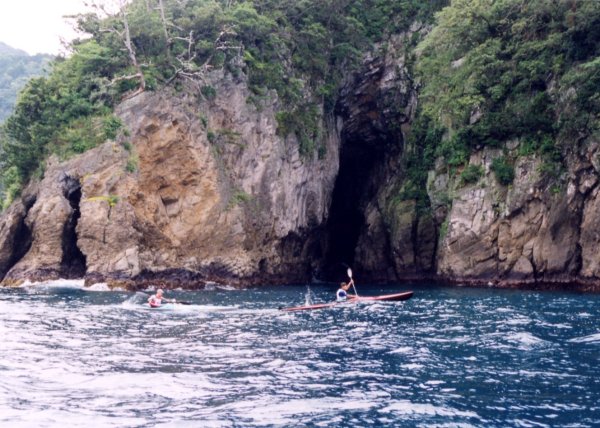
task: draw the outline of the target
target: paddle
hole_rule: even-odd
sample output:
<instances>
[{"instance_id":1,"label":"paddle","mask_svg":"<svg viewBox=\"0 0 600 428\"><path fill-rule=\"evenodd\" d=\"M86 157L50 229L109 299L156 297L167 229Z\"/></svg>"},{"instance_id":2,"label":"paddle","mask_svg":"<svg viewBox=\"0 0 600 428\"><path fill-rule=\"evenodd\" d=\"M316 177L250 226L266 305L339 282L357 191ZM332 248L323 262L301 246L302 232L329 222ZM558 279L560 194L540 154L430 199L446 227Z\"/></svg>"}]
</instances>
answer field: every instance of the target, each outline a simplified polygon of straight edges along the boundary
<instances>
[{"instance_id":1,"label":"paddle","mask_svg":"<svg viewBox=\"0 0 600 428\"><path fill-rule=\"evenodd\" d=\"M193 303L188 301L184 301L173 299L169 299L163 298L162 300L166 303L170 303L186 305L193 305ZM147 295L150 293L140 292L141 293Z\"/></svg>"},{"instance_id":2,"label":"paddle","mask_svg":"<svg viewBox=\"0 0 600 428\"><path fill-rule=\"evenodd\" d=\"M167 303L179 304L186 305L191 305L194 303L187 301L182 301L174 299L162 299Z\"/></svg>"},{"instance_id":3,"label":"paddle","mask_svg":"<svg viewBox=\"0 0 600 428\"><path fill-rule=\"evenodd\" d=\"M348 275L352 284L355 294L358 298L358 294L356 289L354 283L352 276L352 271L350 267L348 267L347 272Z\"/></svg>"}]
</instances>

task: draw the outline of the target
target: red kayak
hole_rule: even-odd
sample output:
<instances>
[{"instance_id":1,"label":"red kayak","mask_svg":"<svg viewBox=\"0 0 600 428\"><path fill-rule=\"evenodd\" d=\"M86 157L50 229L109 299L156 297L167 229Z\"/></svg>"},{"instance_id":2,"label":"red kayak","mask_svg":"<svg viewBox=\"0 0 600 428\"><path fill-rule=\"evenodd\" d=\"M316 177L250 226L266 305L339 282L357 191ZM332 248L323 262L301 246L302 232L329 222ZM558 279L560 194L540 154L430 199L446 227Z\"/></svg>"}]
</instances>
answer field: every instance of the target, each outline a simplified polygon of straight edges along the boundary
<instances>
[{"instance_id":1,"label":"red kayak","mask_svg":"<svg viewBox=\"0 0 600 428\"><path fill-rule=\"evenodd\" d=\"M413 293L411 290L407 292L376 296L357 296L349 295L348 298L352 300L363 301L401 301L406 300L412 297Z\"/></svg>"},{"instance_id":2,"label":"red kayak","mask_svg":"<svg viewBox=\"0 0 600 428\"><path fill-rule=\"evenodd\" d=\"M376 296L355 296L349 295L346 301L326 303L284 308L279 309L283 311L297 311L330 308L342 304L354 303L364 301L402 301L411 298L413 294L412 290L407 292Z\"/></svg>"}]
</instances>

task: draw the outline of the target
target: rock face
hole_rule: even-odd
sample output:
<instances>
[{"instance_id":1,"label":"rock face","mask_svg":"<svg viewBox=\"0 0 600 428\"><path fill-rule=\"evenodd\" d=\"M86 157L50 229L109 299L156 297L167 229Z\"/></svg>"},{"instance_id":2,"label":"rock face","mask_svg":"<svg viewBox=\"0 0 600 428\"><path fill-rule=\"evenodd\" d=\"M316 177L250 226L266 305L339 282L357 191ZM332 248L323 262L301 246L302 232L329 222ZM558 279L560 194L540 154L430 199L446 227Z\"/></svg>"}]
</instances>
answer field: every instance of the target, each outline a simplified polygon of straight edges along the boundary
<instances>
[{"instance_id":1,"label":"rock face","mask_svg":"<svg viewBox=\"0 0 600 428\"><path fill-rule=\"evenodd\" d=\"M26 215L34 201L28 196L16 201L3 215L0 219L0 259L0 276L4 277L7 271L19 261L30 249L32 239L30 230L25 222Z\"/></svg>"},{"instance_id":2,"label":"rock face","mask_svg":"<svg viewBox=\"0 0 600 428\"><path fill-rule=\"evenodd\" d=\"M133 288L154 285L197 288L211 282L241 285L306 281L312 277L334 279L350 264L361 282L432 278L464 284L488 284L500 286L552 286L600 291L600 260L597 249L600 244L600 141L589 136L560 146L570 147L565 160L566 170L550 175L542 157L518 155L519 141L508 141L500 149L481 149L472 155L469 164L480 167L483 174L476 182L466 185L439 158L427 181L428 207L402 193L407 181L403 159L412 149L404 139L416 111L417 91L410 75L408 42L416 30L393 38L380 55L366 55L361 71L347 78L336 108L336 116L323 125L323 149L311 156L301 156L296 138L277 136L276 112L282 109L273 93L258 105L252 102L245 80L216 72L208 82L216 95L208 99L197 89L143 93L122 103L117 110L128 133L66 162L50 159L42 180L32 184L0 218L0 278L6 286L29 280L84 277L88 283L100 282ZM509 187L497 183L491 162L501 155L515 161L515 179Z\"/></svg>"},{"instance_id":3,"label":"rock face","mask_svg":"<svg viewBox=\"0 0 600 428\"><path fill-rule=\"evenodd\" d=\"M590 138L580 143L567 160L568 169L560 186L541 173L543 160L535 156L517 158L516 176L512 186L506 188L498 184L490 168L492 159L501 155L500 151L484 150L472 156L470 163L484 167L485 174L478 183L457 189L446 222L448 231L442 236L438 256L437 274L441 277L456 282L482 284L488 283L501 286L556 286L598 291L599 278L597 249L600 235L597 230L598 209L598 169L594 162L600 145Z\"/></svg>"},{"instance_id":4,"label":"rock face","mask_svg":"<svg viewBox=\"0 0 600 428\"><path fill-rule=\"evenodd\" d=\"M36 201L28 207L18 202L2 217L0 259L5 284L17 283L25 279L44 279L85 275L88 282L106 282L113 285L144 286L150 283L171 286L199 287L210 281L232 284L301 279L310 276L313 261L306 253L322 245L315 232L327 218L334 180L337 174L339 142L334 128L325 130L326 153L321 159L300 156L298 146L292 137L285 139L276 134L275 112L278 104L275 95L258 107L247 101L250 94L244 81L217 73L212 77L217 96L208 100L190 94L184 95L167 92L145 93L123 103L116 111L128 128L128 136L117 142L109 142L67 162L51 162L38 188L28 199ZM30 245L19 250L14 244L24 229L31 234Z\"/></svg>"},{"instance_id":5,"label":"rock face","mask_svg":"<svg viewBox=\"0 0 600 428\"><path fill-rule=\"evenodd\" d=\"M472 155L469 164L481 166L485 174L475 184L463 185L456 171L449 171L443 159L438 159L435 170L429 172L427 191L430 206L423 209L416 201L399 197L405 182L402 158L412 149L405 145L404 133L410 126L416 107L416 92L407 66L405 36L396 38L384 55L366 58L362 71L342 91L339 112L343 120L340 178L349 164L355 169L370 168L361 185L344 176L348 189L343 193L359 207L355 222L348 225L358 231L352 247L355 251L349 257L360 277L376 281L433 278L457 283L482 285L574 288L582 290L600 290L599 260L596 251L600 237L598 215L599 142L592 137L565 143L563 147L574 147L565 160L567 171L549 174L543 158L518 155L519 141L507 141L502 149L482 149ZM506 155L515 161L515 180L509 187L498 183L491 167L493 159ZM342 206L344 213L352 212L350 206ZM351 191L360 188L359 197ZM335 191L332 218L335 214Z\"/></svg>"}]
</instances>

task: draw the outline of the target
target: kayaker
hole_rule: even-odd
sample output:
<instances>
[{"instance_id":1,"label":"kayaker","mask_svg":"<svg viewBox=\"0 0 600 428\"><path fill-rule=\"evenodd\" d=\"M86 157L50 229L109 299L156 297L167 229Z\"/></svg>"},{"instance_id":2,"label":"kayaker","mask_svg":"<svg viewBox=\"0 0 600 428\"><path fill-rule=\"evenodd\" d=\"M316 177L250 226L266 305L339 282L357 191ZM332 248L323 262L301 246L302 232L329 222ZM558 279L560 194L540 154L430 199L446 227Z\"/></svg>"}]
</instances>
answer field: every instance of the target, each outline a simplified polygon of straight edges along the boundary
<instances>
[{"instance_id":1,"label":"kayaker","mask_svg":"<svg viewBox=\"0 0 600 428\"><path fill-rule=\"evenodd\" d=\"M160 307L163 301L168 302L175 302L175 299L171 300L164 299L163 296L163 291L162 289L158 289L155 294L149 297L148 302L150 306L150 307L157 308L155 307Z\"/></svg>"},{"instance_id":2,"label":"kayaker","mask_svg":"<svg viewBox=\"0 0 600 428\"><path fill-rule=\"evenodd\" d=\"M348 295L347 291L353 283L353 279L351 279L349 283L343 282L340 284L340 288L338 290L336 294L336 300L339 301L344 301L347 299Z\"/></svg>"}]
</instances>

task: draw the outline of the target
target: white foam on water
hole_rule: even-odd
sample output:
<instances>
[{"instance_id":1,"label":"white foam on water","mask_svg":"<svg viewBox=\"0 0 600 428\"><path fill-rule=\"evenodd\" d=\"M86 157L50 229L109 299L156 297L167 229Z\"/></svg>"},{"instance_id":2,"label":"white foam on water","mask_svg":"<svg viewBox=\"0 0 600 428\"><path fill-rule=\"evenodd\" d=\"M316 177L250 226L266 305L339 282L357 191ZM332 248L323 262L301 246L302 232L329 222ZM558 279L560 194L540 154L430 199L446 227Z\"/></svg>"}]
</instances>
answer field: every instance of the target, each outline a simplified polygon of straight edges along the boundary
<instances>
[{"instance_id":1,"label":"white foam on water","mask_svg":"<svg viewBox=\"0 0 600 428\"><path fill-rule=\"evenodd\" d=\"M533 320L530 318L523 316L516 316L507 320L503 320L499 322L499 323L507 325L513 325L511 326L518 325L525 325L530 324Z\"/></svg>"},{"instance_id":2,"label":"white foam on water","mask_svg":"<svg viewBox=\"0 0 600 428\"><path fill-rule=\"evenodd\" d=\"M146 303L147 299L147 295L143 293L139 292L128 298L119 305L120 307L133 310L138 310L143 308L142 303L145 303L145 307L150 306Z\"/></svg>"},{"instance_id":3,"label":"white foam on water","mask_svg":"<svg viewBox=\"0 0 600 428\"><path fill-rule=\"evenodd\" d=\"M225 284L221 284L213 282L207 282L205 285L204 289L208 291L222 290L229 291L239 290L241 288L237 288L231 285Z\"/></svg>"},{"instance_id":4,"label":"white foam on water","mask_svg":"<svg viewBox=\"0 0 600 428\"><path fill-rule=\"evenodd\" d=\"M241 307L238 305L220 305L222 306L216 305L190 305L188 306L193 306L195 308L199 311L206 312L229 312L236 311Z\"/></svg>"},{"instance_id":5,"label":"white foam on water","mask_svg":"<svg viewBox=\"0 0 600 428\"><path fill-rule=\"evenodd\" d=\"M572 329L573 327L572 325L566 324L559 324L561 323L556 324L547 322L539 321L537 321L536 324L539 327L544 327L560 329Z\"/></svg>"},{"instance_id":6,"label":"white foam on water","mask_svg":"<svg viewBox=\"0 0 600 428\"><path fill-rule=\"evenodd\" d=\"M547 342L537 337L530 333L526 332L515 332L517 333L512 333L507 336L507 341L515 343L520 347L528 349L546 344Z\"/></svg>"},{"instance_id":7,"label":"white foam on water","mask_svg":"<svg viewBox=\"0 0 600 428\"><path fill-rule=\"evenodd\" d=\"M414 348L408 346L404 346L393 350L388 352L390 353L388 354L411 354L415 352Z\"/></svg>"},{"instance_id":8,"label":"white foam on water","mask_svg":"<svg viewBox=\"0 0 600 428\"><path fill-rule=\"evenodd\" d=\"M0 390L0 405L0 426L58 426L66 420L75 425L85 425L82 415L98 426L249 426L467 426L516 426L533 420L560 427L574 419L594 427L598 422L598 395L593 383L595 371L586 355L594 352L600 340L594 299L570 313L551 315L542 306L519 307L507 315L495 312L495 297L472 321L470 307L462 319L447 320L444 300L434 300L437 306L430 307L415 298L411 311L397 310L394 303L363 306L365 312L348 308L332 311L317 311L301 316L274 310L275 303L287 298L275 291L191 294L181 293L180 298L198 299L203 304L183 305L172 311L150 310L144 293L86 293L52 289L34 293L9 289L0 294L0 329L6 338L0 348L0 367L4 375ZM513 317L522 321L529 316L534 322L526 326L498 323L498 319L509 320ZM593 314L584 323L577 315L586 309ZM572 325L574 329L554 328L551 323Z\"/></svg>"},{"instance_id":9,"label":"white foam on water","mask_svg":"<svg viewBox=\"0 0 600 428\"><path fill-rule=\"evenodd\" d=\"M569 339L568 342L575 343L581 343L596 344L596 343L600 344L600 333L596 333L596 334L589 335L587 336Z\"/></svg>"},{"instance_id":10,"label":"white foam on water","mask_svg":"<svg viewBox=\"0 0 600 428\"><path fill-rule=\"evenodd\" d=\"M58 279L49 281L35 282L26 281L20 286L23 288L63 288L84 289L84 279Z\"/></svg>"},{"instance_id":11,"label":"white foam on water","mask_svg":"<svg viewBox=\"0 0 600 428\"><path fill-rule=\"evenodd\" d=\"M402 364L400 367L407 370L418 370L423 368L424 367L422 364L414 363L410 363L408 364Z\"/></svg>"},{"instance_id":12,"label":"white foam on water","mask_svg":"<svg viewBox=\"0 0 600 428\"><path fill-rule=\"evenodd\" d=\"M445 417L457 416L461 417L476 418L478 417L477 413L470 411L462 411L447 407L441 407L430 404L415 403L405 400L399 400L385 407L380 411L387 412L392 412L397 414L410 415L444 416Z\"/></svg>"},{"instance_id":13,"label":"white foam on water","mask_svg":"<svg viewBox=\"0 0 600 428\"><path fill-rule=\"evenodd\" d=\"M461 337L449 338L436 337L434 338L426 338L425 341L433 343L467 343L470 339L469 337L463 336L465 337L459 336Z\"/></svg>"},{"instance_id":14,"label":"white foam on water","mask_svg":"<svg viewBox=\"0 0 600 428\"><path fill-rule=\"evenodd\" d=\"M107 283L96 283L84 288L87 291L96 291L98 292L122 290L121 288L115 288L111 289L108 285Z\"/></svg>"},{"instance_id":15,"label":"white foam on water","mask_svg":"<svg viewBox=\"0 0 600 428\"><path fill-rule=\"evenodd\" d=\"M256 423L269 425L270 424L296 424L302 415L330 414L334 414L340 411L366 411L373 407L376 403L370 401L357 399L339 398L323 397L325 398L292 398L288 400L270 404L267 403L260 406L256 405L255 398L245 402L240 402L234 405L236 413L240 413L251 419Z\"/></svg>"}]
</instances>

